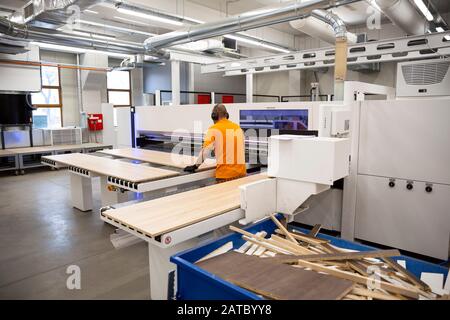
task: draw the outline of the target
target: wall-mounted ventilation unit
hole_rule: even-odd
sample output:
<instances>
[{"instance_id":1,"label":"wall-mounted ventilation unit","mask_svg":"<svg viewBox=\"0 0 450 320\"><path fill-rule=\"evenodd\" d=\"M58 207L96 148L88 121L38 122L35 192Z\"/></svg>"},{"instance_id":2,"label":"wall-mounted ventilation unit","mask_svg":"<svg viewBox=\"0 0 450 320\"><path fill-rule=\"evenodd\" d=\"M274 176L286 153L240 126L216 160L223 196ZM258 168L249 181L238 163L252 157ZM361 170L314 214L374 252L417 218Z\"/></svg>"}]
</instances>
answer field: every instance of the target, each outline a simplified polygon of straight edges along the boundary
<instances>
[{"instance_id":1,"label":"wall-mounted ventilation unit","mask_svg":"<svg viewBox=\"0 0 450 320\"><path fill-rule=\"evenodd\" d=\"M431 60L425 60L410 62L398 63L397 72L397 97L414 97L423 96L427 97L432 96L450 96L450 59L433 59Z\"/></svg>"}]
</instances>

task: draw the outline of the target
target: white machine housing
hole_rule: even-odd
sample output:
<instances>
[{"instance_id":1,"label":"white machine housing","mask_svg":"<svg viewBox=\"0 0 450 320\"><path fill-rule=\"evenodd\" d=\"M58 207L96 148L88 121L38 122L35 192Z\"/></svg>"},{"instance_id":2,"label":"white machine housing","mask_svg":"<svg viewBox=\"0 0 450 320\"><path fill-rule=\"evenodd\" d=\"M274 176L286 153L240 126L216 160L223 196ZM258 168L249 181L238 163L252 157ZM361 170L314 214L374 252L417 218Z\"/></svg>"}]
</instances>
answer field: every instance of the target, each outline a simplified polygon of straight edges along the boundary
<instances>
[{"instance_id":1,"label":"white machine housing","mask_svg":"<svg viewBox=\"0 0 450 320\"><path fill-rule=\"evenodd\" d=\"M450 74L449 70L450 66L450 58L444 59L436 59L398 63L397 68L397 97L420 97L443 96L450 96Z\"/></svg>"},{"instance_id":2,"label":"white machine housing","mask_svg":"<svg viewBox=\"0 0 450 320\"><path fill-rule=\"evenodd\" d=\"M269 137L268 174L270 178L245 185L240 187L241 207L245 212L245 217L239 223L247 224L260 219L275 212L292 216L300 212L298 208L312 195L318 194L330 188L334 181L347 176L349 172L350 141L346 138L312 137L289 135L280 135Z\"/></svg>"}]
</instances>

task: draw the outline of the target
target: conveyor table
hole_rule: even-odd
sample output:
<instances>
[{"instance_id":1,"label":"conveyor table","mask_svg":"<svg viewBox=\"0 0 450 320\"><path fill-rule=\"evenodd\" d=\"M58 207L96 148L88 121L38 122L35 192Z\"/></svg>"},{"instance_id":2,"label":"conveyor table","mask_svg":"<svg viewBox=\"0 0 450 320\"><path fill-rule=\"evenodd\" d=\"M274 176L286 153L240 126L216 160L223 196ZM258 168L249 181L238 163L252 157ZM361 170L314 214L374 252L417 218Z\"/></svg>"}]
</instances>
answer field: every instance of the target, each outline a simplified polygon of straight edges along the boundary
<instances>
[{"instance_id":1,"label":"conveyor table","mask_svg":"<svg viewBox=\"0 0 450 320\"><path fill-rule=\"evenodd\" d=\"M268 178L265 174L257 174L226 182L180 193L152 200L125 206L102 208L101 213L101 219L148 242L149 256L151 295L152 299L166 299L168 291L168 275L176 268L169 260L170 256L175 253L193 247L201 241L201 236L235 222L244 217L244 213L240 206L240 195L239 186Z\"/></svg>"}]
</instances>

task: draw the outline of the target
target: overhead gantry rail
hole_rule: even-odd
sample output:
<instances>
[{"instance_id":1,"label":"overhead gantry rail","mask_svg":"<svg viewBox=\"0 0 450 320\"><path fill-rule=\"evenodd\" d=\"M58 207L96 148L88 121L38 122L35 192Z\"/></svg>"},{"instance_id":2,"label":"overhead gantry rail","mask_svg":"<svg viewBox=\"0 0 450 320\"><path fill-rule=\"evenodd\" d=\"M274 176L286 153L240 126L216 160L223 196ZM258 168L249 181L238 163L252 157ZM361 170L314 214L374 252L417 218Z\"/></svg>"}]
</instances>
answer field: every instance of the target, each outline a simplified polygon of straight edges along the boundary
<instances>
[{"instance_id":1,"label":"overhead gantry rail","mask_svg":"<svg viewBox=\"0 0 450 320\"><path fill-rule=\"evenodd\" d=\"M420 59L450 55L450 35L450 31L440 33L435 33L424 35L376 41L356 44L348 46L348 65L407 60L416 59ZM271 72L302 69L333 67L335 62L335 51L334 47L329 47L325 48L304 50L287 54L282 54L217 63L206 64L201 67L201 72L206 73L225 72L225 76L230 76L246 74Z\"/></svg>"}]
</instances>

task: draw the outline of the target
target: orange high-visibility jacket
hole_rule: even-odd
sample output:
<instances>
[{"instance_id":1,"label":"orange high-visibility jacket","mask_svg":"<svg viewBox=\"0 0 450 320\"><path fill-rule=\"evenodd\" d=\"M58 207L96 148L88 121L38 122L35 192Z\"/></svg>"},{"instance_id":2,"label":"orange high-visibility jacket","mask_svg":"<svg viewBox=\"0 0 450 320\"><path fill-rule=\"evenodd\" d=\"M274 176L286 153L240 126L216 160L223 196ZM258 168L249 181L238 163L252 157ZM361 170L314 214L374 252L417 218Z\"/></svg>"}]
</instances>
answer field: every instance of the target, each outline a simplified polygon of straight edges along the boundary
<instances>
[{"instance_id":1,"label":"orange high-visibility jacket","mask_svg":"<svg viewBox=\"0 0 450 320\"><path fill-rule=\"evenodd\" d=\"M218 179L232 179L245 176L246 175L245 154L245 145L243 132L239 125L227 119L221 119L213 125L208 128L203 145L204 149L214 143L215 157L216 157L217 165L215 176Z\"/></svg>"}]
</instances>

